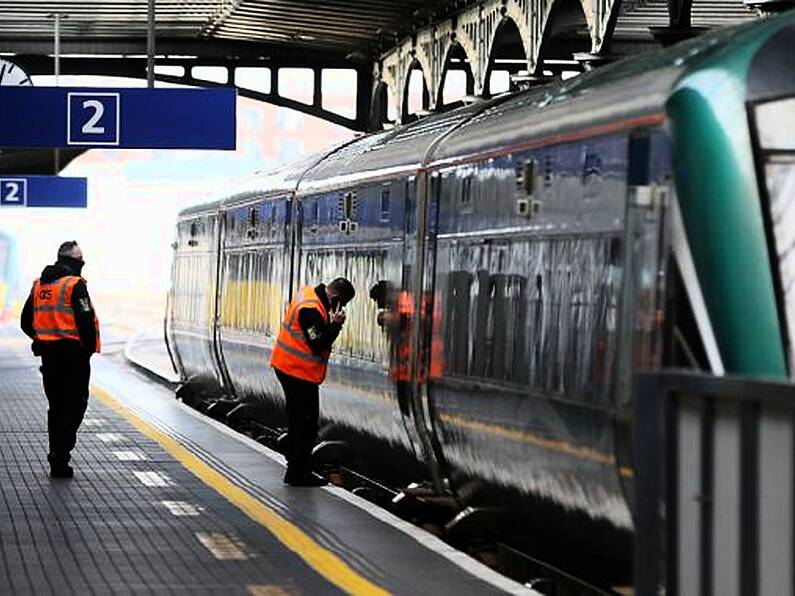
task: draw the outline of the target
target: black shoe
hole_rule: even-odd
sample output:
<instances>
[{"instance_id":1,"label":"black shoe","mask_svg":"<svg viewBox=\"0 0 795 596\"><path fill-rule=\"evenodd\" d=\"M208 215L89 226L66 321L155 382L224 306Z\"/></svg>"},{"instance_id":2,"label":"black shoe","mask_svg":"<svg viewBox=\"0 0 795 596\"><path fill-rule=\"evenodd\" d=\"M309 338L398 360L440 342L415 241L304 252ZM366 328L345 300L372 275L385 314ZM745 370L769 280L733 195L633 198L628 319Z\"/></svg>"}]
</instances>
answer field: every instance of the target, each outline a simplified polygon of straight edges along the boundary
<instances>
[{"instance_id":1,"label":"black shoe","mask_svg":"<svg viewBox=\"0 0 795 596\"><path fill-rule=\"evenodd\" d=\"M328 485L328 481L324 478L316 474L309 472L296 474L288 472L285 475L283 480L285 484L292 486L307 487L316 487Z\"/></svg>"},{"instance_id":2,"label":"black shoe","mask_svg":"<svg viewBox=\"0 0 795 596\"><path fill-rule=\"evenodd\" d=\"M68 465L69 459L68 454L65 458L56 456L51 453L47 455L47 459L50 466L50 476L54 478L72 478L74 475L74 471L72 467Z\"/></svg>"},{"instance_id":3,"label":"black shoe","mask_svg":"<svg viewBox=\"0 0 795 596\"><path fill-rule=\"evenodd\" d=\"M72 467L68 465L61 465L57 466L50 466L50 476L54 478L73 478L74 474L74 471Z\"/></svg>"}]
</instances>

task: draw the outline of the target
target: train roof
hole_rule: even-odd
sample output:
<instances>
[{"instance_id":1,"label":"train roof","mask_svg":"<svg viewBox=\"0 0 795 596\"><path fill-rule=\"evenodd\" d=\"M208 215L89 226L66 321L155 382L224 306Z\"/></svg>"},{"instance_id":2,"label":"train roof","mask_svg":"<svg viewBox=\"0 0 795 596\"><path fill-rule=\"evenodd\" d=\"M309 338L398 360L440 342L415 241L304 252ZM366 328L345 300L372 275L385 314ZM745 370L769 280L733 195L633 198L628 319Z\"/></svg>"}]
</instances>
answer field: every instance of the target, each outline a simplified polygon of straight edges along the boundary
<instances>
[{"instance_id":1,"label":"train roof","mask_svg":"<svg viewBox=\"0 0 795 596\"><path fill-rule=\"evenodd\" d=\"M307 156L267 173L247 178L211 201L182 211L179 217L187 217L260 198L297 191L301 194L315 193L414 170L423 165L439 166L480 156L491 149L501 149L577 131L599 130L604 124L625 122L629 125L642 125L645 118L658 122L662 121L666 103L678 81L710 57L744 43L743 35L760 27L759 20L738 26L716 30L675 46L619 61L565 81L540 86L512 96L483 101L419 120L401 127L364 136L326 151Z\"/></svg>"},{"instance_id":2,"label":"train roof","mask_svg":"<svg viewBox=\"0 0 795 596\"><path fill-rule=\"evenodd\" d=\"M326 189L347 185L354 181L390 176L397 172L415 170L422 165L426 153L441 136L470 119L491 103L482 101L452 110L436 116L424 118L404 126L365 137L338 149L317 165L309 170L301 183L299 193L311 193Z\"/></svg>"},{"instance_id":3,"label":"train roof","mask_svg":"<svg viewBox=\"0 0 795 596\"><path fill-rule=\"evenodd\" d=\"M241 179L235 180L223 188L210 194L207 201L195 206L184 209L179 214L180 218L189 217L216 211L224 207L231 206L249 201L256 198L262 198L270 196L279 196L295 191L298 183L303 175L314 165L320 161L332 151L336 150L339 146L333 148L303 156L297 160L286 163L269 172L259 172Z\"/></svg>"},{"instance_id":4,"label":"train roof","mask_svg":"<svg viewBox=\"0 0 795 596\"><path fill-rule=\"evenodd\" d=\"M432 161L439 166L447 161L466 160L467 156L480 154L492 147L511 147L529 139L539 140L575 130L597 129L602 125L624 121L643 122L644 117L663 116L666 102L679 80L687 73L696 69L707 58L743 42L742 33L760 27L759 20L741 25L717 30L671 47L628 58L562 82L529 90L488 108L451 134L432 156Z\"/></svg>"},{"instance_id":5,"label":"train roof","mask_svg":"<svg viewBox=\"0 0 795 596\"><path fill-rule=\"evenodd\" d=\"M714 31L682 44L619 61L565 81L540 86L518 94L472 105L423 119L396 129L367 136L338 149L309 170L301 181L299 194L308 194L352 185L366 180L392 176L401 171L412 171L423 165L443 165L446 160L452 161L481 154L491 147L508 147L532 139L540 139L573 130L581 131L624 120L643 122L644 117L662 118L665 103L675 85L685 73L697 67L699 62L738 41L738 35L759 26L759 21Z\"/></svg>"}]
</instances>

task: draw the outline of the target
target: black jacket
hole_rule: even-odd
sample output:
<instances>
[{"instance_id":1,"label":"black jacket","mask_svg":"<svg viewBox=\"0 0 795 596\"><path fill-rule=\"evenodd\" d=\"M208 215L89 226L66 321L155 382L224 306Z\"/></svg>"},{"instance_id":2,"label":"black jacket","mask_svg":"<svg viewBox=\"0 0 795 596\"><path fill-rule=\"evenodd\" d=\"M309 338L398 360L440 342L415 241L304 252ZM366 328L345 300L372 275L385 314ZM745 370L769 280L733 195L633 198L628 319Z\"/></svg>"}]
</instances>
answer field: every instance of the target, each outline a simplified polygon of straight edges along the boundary
<instances>
[{"instance_id":1,"label":"black jacket","mask_svg":"<svg viewBox=\"0 0 795 596\"><path fill-rule=\"evenodd\" d=\"M331 322L327 324L319 310L312 308L303 308L299 314L299 324L310 347L313 353L319 354L330 350L333 343L339 334L342 326L340 324ZM332 307L326 293L324 284L320 284L314 288L320 300L329 313Z\"/></svg>"},{"instance_id":2,"label":"black jacket","mask_svg":"<svg viewBox=\"0 0 795 596\"><path fill-rule=\"evenodd\" d=\"M35 335L33 325L33 306L32 295L29 295L21 314L21 328L30 338L34 340L33 351L37 356L49 349L78 349L89 356L95 351L96 339L96 331L94 323L94 311L85 282L82 280L77 282L72 292L71 303L80 337L80 342L68 339L59 340L54 342L43 342L35 341ZM40 281L45 284L52 283L65 276L72 275L79 275L80 267L77 261L68 257L59 257L57 262L44 268L40 277ZM57 346L51 346L46 344L57 344Z\"/></svg>"}]
</instances>

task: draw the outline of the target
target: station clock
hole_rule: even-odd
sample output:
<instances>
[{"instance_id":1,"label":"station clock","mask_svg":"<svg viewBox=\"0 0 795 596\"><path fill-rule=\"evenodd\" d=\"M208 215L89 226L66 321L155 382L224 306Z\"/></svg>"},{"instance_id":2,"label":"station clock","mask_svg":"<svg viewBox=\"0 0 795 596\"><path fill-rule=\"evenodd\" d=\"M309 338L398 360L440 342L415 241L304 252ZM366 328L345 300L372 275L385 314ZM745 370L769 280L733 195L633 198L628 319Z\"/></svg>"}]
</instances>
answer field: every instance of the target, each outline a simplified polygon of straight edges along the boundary
<instances>
[{"instance_id":1,"label":"station clock","mask_svg":"<svg viewBox=\"0 0 795 596\"><path fill-rule=\"evenodd\" d=\"M0 86L32 86L32 81L26 72L20 67L14 63L4 59L0 58Z\"/></svg>"}]
</instances>

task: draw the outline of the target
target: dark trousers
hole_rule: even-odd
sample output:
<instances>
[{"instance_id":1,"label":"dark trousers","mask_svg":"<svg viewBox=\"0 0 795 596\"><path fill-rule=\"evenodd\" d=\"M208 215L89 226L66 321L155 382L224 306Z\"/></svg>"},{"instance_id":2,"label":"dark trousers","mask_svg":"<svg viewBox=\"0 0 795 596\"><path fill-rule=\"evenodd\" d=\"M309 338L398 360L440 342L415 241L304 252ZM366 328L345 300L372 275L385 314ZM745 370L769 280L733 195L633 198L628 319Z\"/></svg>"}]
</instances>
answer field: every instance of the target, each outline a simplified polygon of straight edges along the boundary
<instances>
[{"instance_id":1,"label":"dark trousers","mask_svg":"<svg viewBox=\"0 0 795 596\"><path fill-rule=\"evenodd\" d=\"M278 370L274 370L284 390L288 419L287 459L288 463L287 471L291 474L301 474L310 472L311 466L311 454L317 439L319 412L319 386L315 384L288 375Z\"/></svg>"},{"instance_id":2,"label":"dark trousers","mask_svg":"<svg viewBox=\"0 0 795 596\"><path fill-rule=\"evenodd\" d=\"M49 403L47 418L49 441L49 462L54 465L66 465L70 459L70 454L76 443L76 436L88 404L90 369L89 358L80 350L53 350L49 353L42 354L42 364L41 368L44 390Z\"/></svg>"}]
</instances>

